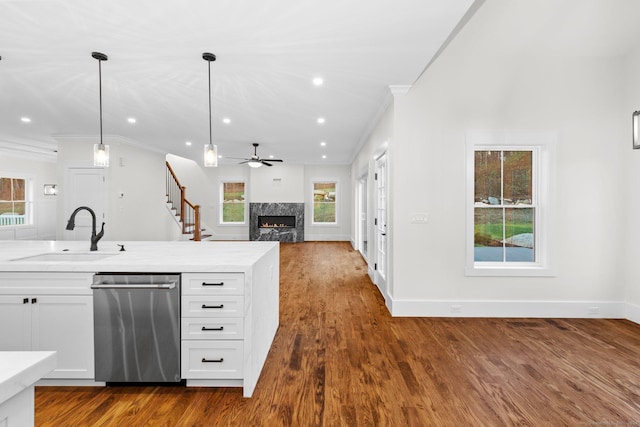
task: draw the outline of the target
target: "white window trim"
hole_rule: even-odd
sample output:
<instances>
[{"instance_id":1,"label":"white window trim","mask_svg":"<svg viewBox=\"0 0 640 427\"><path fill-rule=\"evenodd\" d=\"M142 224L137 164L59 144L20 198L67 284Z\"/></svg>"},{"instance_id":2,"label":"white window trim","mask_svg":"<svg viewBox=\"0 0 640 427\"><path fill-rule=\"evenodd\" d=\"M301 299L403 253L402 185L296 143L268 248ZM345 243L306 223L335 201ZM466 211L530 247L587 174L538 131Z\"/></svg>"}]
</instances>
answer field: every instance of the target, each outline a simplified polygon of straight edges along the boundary
<instances>
[{"instance_id":1,"label":"white window trim","mask_svg":"<svg viewBox=\"0 0 640 427\"><path fill-rule=\"evenodd\" d=\"M556 170L555 164L557 137L557 132L484 132L475 131L466 133L466 266L465 271L467 276L556 276L555 249L555 217L556 201L555 192ZM537 196L535 262L530 263L474 262L474 151L479 150L508 150L510 149L533 149L537 156L537 165L533 173Z\"/></svg>"},{"instance_id":2,"label":"white window trim","mask_svg":"<svg viewBox=\"0 0 640 427\"><path fill-rule=\"evenodd\" d=\"M330 226L334 227L339 225L339 217L340 207L339 198L341 185L339 179L335 178L328 178L324 179L316 178L311 181L311 185L310 196L311 200L309 204L310 210L311 225L316 226ZM314 201L315 203L314 194L314 185L317 183L336 183L335 208L335 222L315 222L314 217Z\"/></svg>"},{"instance_id":3,"label":"white window trim","mask_svg":"<svg viewBox=\"0 0 640 427\"><path fill-rule=\"evenodd\" d=\"M242 178L226 177L220 177L219 180L219 216L218 225L223 227L228 226L244 226L248 225L248 202L247 198L248 190L248 186L247 179L243 177ZM244 218L242 222L223 222L223 207L224 191L223 187L225 183L244 183L244 192L245 196L244 201Z\"/></svg>"},{"instance_id":4,"label":"white window trim","mask_svg":"<svg viewBox=\"0 0 640 427\"><path fill-rule=\"evenodd\" d=\"M26 220L25 224L0 226L2 230L22 229L35 227L34 190L34 183L35 179L33 175L13 172L0 171L0 177L8 178L23 179L27 182L25 184Z\"/></svg>"}]
</instances>

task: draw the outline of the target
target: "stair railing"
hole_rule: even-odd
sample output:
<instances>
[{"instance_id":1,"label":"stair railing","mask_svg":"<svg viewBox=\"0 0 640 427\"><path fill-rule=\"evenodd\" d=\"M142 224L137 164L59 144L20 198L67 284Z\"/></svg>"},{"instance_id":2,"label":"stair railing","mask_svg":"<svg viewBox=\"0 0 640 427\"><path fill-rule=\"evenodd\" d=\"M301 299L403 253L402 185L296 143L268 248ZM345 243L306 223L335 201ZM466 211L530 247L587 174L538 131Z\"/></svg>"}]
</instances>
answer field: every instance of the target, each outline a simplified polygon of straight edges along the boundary
<instances>
[{"instance_id":1,"label":"stair railing","mask_svg":"<svg viewBox=\"0 0 640 427\"><path fill-rule=\"evenodd\" d=\"M180 219L183 234L193 234L193 241L201 241L200 212L200 206L193 204L187 200L185 196L186 192L186 187L181 185L175 173L168 162L166 162L166 191L168 200L176 210L176 214ZM175 203L178 198L180 203Z\"/></svg>"}]
</instances>

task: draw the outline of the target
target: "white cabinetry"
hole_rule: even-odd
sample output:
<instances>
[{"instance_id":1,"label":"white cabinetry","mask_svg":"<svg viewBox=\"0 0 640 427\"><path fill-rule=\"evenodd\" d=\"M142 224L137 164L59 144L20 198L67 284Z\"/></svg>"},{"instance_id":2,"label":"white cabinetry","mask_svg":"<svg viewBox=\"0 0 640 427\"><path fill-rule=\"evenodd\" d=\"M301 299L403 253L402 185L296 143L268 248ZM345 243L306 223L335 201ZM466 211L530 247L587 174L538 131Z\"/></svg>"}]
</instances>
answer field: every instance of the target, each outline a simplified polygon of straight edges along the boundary
<instances>
[{"instance_id":1,"label":"white cabinetry","mask_svg":"<svg viewBox=\"0 0 640 427\"><path fill-rule=\"evenodd\" d=\"M189 380L200 379L211 380L210 385L225 386L239 386L243 385L244 313L244 273L216 273L198 274L184 273L182 277L182 317L181 372L182 378Z\"/></svg>"},{"instance_id":2,"label":"white cabinetry","mask_svg":"<svg viewBox=\"0 0 640 427\"><path fill-rule=\"evenodd\" d=\"M225 387L232 386L243 387L243 397L251 397L256 386L279 324L279 246L275 245L258 258L251 261L248 267L218 271L182 272L181 337L181 377L191 386Z\"/></svg>"},{"instance_id":3,"label":"white cabinetry","mask_svg":"<svg viewBox=\"0 0 640 427\"><path fill-rule=\"evenodd\" d=\"M27 351L44 350L57 352L57 368L45 378L70 379L94 379L93 325L93 310L92 295L90 289L92 274L84 273L0 273L0 351Z\"/></svg>"}]
</instances>

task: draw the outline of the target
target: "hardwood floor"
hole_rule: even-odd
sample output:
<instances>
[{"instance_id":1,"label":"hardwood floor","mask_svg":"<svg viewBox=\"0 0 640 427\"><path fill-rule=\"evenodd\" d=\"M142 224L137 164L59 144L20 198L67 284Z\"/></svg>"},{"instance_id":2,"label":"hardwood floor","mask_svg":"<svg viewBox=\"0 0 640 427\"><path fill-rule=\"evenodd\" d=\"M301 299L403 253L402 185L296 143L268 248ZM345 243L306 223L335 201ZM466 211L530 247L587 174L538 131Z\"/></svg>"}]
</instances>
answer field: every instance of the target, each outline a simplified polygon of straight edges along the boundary
<instances>
[{"instance_id":1,"label":"hardwood floor","mask_svg":"<svg viewBox=\"0 0 640 427\"><path fill-rule=\"evenodd\" d=\"M310 242L281 244L281 325L252 399L243 399L240 389L144 387L36 387L36 426L444 426L640 426L640 326L629 321L611 320L412 318L391 318L381 296L367 276L365 262L346 242Z\"/></svg>"}]
</instances>

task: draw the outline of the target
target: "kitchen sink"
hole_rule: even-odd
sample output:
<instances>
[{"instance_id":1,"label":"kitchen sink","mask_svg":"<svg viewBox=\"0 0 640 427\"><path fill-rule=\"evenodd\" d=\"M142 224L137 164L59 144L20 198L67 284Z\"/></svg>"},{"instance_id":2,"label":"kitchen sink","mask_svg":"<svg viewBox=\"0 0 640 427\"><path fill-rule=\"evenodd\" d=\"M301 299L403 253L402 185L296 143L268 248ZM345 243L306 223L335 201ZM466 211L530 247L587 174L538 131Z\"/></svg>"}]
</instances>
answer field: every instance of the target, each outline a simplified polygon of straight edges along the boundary
<instances>
[{"instance_id":1,"label":"kitchen sink","mask_svg":"<svg viewBox=\"0 0 640 427\"><path fill-rule=\"evenodd\" d=\"M92 252L50 252L41 254L24 257L10 260L14 262L49 262L53 261L64 262L91 262L118 255L118 253Z\"/></svg>"}]
</instances>

